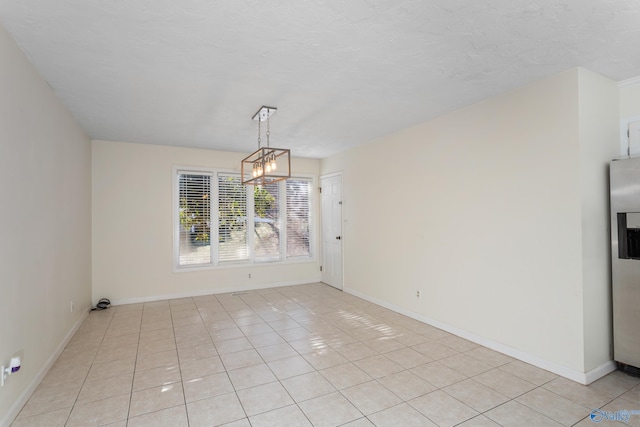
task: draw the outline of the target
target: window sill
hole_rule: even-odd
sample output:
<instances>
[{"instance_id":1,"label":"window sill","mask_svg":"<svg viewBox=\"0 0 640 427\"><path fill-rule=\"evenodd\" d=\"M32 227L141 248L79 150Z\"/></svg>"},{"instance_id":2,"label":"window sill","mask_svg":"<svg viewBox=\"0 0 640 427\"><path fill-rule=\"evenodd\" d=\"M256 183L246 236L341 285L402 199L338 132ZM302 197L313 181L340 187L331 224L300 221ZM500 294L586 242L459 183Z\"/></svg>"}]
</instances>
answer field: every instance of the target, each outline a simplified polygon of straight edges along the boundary
<instances>
[{"instance_id":1,"label":"window sill","mask_svg":"<svg viewBox=\"0 0 640 427\"><path fill-rule=\"evenodd\" d=\"M285 261L257 261L252 262L248 261L242 262L229 262L216 265L208 264L201 264L190 266L174 266L173 271L175 273L185 273L199 271L205 271L246 268L272 266L286 266L291 265L317 262L316 257L299 257L285 260Z\"/></svg>"}]
</instances>

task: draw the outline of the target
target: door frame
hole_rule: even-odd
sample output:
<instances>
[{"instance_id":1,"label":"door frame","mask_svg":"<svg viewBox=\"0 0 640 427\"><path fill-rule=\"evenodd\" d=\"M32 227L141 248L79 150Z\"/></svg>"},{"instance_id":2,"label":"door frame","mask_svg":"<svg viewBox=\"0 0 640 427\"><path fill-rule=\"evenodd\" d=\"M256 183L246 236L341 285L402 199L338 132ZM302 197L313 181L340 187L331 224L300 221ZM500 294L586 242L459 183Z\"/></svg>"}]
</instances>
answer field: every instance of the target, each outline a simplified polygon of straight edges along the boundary
<instances>
[{"instance_id":1,"label":"door frame","mask_svg":"<svg viewBox=\"0 0 640 427\"><path fill-rule=\"evenodd\" d=\"M340 287L326 283L329 285L337 289L342 290L344 289L344 239L345 234L344 223L344 214L343 209L340 210L341 250L340 258L341 268ZM325 240L324 231L324 217L323 213L324 209L323 205L322 194L320 194L320 266L323 267L324 261L324 244ZM340 176L340 186L341 204L343 207L342 201L344 198L344 176L342 171L320 175L319 180L319 187L322 188L322 184L324 179L336 177ZM323 272L321 272L321 282L323 278Z\"/></svg>"}]
</instances>

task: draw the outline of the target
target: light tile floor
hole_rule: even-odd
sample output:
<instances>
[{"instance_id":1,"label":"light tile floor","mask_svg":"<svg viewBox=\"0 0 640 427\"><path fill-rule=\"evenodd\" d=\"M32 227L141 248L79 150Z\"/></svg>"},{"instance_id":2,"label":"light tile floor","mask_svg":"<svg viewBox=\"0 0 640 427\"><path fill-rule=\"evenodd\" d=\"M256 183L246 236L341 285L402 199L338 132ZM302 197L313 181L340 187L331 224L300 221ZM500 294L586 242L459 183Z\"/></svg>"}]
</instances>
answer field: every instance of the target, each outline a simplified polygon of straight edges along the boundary
<instances>
[{"instance_id":1,"label":"light tile floor","mask_svg":"<svg viewBox=\"0 0 640 427\"><path fill-rule=\"evenodd\" d=\"M640 379L615 372L586 387L358 298L320 283L119 306L90 314L15 420L13 426L238 426L462 426L593 426L589 413L598 407L606 411L640 410ZM632 415L627 425L640 426L640 414ZM626 425L612 421L604 421L599 425Z\"/></svg>"}]
</instances>

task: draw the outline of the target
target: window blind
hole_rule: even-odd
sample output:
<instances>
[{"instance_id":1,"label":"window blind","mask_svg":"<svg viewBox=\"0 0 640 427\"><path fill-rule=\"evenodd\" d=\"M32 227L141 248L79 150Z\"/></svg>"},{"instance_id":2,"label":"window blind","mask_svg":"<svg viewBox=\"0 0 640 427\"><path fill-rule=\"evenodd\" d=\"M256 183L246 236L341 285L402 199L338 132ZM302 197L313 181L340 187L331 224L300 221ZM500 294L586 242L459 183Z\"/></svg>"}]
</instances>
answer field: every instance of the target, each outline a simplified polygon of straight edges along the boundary
<instances>
[{"instance_id":1,"label":"window blind","mask_svg":"<svg viewBox=\"0 0 640 427\"><path fill-rule=\"evenodd\" d=\"M178 179L179 183L179 265L207 264L211 262L211 175L201 174L179 173Z\"/></svg>"},{"instance_id":2,"label":"window blind","mask_svg":"<svg viewBox=\"0 0 640 427\"><path fill-rule=\"evenodd\" d=\"M256 261L269 261L281 259L280 239L280 186L278 182L260 186L254 186L254 239L254 255Z\"/></svg>"},{"instance_id":3,"label":"window blind","mask_svg":"<svg viewBox=\"0 0 640 427\"><path fill-rule=\"evenodd\" d=\"M247 188L242 184L240 175L224 174L218 174L218 261L223 262L248 260L249 254L247 240Z\"/></svg>"},{"instance_id":4,"label":"window blind","mask_svg":"<svg viewBox=\"0 0 640 427\"><path fill-rule=\"evenodd\" d=\"M306 179L288 179L286 182L286 199L287 221L287 257L310 257L310 212L311 181Z\"/></svg>"}]
</instances>

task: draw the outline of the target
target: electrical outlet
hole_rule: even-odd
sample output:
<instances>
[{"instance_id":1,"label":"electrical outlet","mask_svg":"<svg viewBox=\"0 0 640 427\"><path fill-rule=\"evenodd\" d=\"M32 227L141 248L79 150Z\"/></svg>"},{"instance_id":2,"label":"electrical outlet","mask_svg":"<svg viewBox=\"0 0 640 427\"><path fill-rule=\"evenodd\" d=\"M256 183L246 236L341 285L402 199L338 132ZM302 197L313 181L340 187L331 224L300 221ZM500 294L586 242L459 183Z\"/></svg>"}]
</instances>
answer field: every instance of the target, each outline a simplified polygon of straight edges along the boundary
<instances>
[{"instance_id":1,"label":"electrical outlet","mask_svg":"<svg viewBox=\"0 0 640 427\"><path fill-rule=\"evenodd\" d=\"M249 278L252 278L252 274L250 272L248 275Z\"/></svg>"},{"instance_id":2,"label":"electrical outlet","mask_svg":"<svg viewBox=\"0 0 640 427\"><path fill-rule=\"evenodd\" d=\"M73 313L74 309L74 303L72 299L70 302L70 312Z\"/></svg>"},{"instance_id":3,"label":"electrical outlet","mask_svg":"<svg viewBox=\"0 0 640 427\"><path fill-rule=\"evenodd\" d=\"M417 290L416 293L416 298L419 299L421 298L421 294L420 290Z\"/></svg>"}]
</instances>

